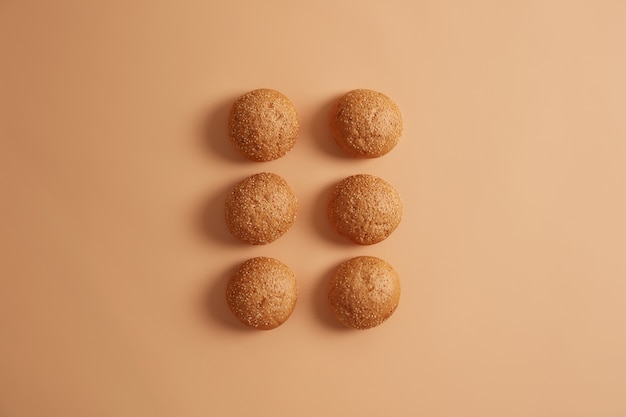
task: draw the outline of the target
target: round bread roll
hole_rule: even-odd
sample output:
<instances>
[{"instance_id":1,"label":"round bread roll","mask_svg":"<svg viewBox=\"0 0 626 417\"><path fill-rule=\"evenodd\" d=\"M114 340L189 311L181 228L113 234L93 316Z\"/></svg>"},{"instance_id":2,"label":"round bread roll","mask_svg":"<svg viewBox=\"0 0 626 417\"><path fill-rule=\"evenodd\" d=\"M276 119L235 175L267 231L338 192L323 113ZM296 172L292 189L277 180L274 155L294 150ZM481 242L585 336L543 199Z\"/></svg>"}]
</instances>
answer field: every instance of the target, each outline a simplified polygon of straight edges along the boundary
<instances>
[{"instance_id":1,"label":"round bread roll","mask_svg":"<svg viewBox=\"0 0 626 417\"><path fill-rule=\"evenodd\" d=\"M377 243L387 238L398 226L402 217L402 205L400 197L395 188L385 181L375 176L366 174L358 174L344 179L338 183L332 191L328 206L328 215L332 225L339 234L357 244L368 245Z\"/></svg>"},{"instance_id":2,"label":"round bread roll","mask_svg":"<svg viewBox=\"0 0 626 417\"><path fill-rule=\"evenodd\" d=\"M238 239L249 244L260 245L269 243L277 239L289 230L295 220L297 209L297 200L294 193L286 181L281 177L272 173L259 173L246 178L232 189L226 199L225 208L225 219L230 232Z\"/></svg>"},{"instance_id":3,"label":"round bread roll","mask_svg":"<svg viewBox=\"0 0 626 417\"><path fill-rule=\"evenodd\" d=\"M390 264L379 258L368 256L361 256L349 260L341 264L330 282L328 296L331 309L336 318L344 325L358 329L367 329L380 325L392 315L398 306L400 297L400 281L397 273Z\"/></svg>"},{"instance_id":4,"label":"round bread roll","mask_svg":"<svg viewBox=\"0 0 626 417\"><path fill-rule=\"evenodd\" d=\"M230 114L228 126L230 139L234 147L246 158L255 161L270 161L284 156L295 144L299 129L299 117L291 101L285 96L277 91L269 89L258 89L249 92L238 98L233 104Z\"/></svg>"},{"instance_id":5,"label":"round bread roll","mask_svg":"<svg viewBox=\"0 0 626 417\"><path fill-rule=\"evenodd\" d=\"M297 283L293 271L283 263L273 258L263 257L257 257L248 260L239 266L231 277L227 285L226 297L229 307L235 316L243 323L254 328L266 330L278 327L288 319L294 309L297 299Z\"/></svg>"},{"instance_id":6,"label":"round bread roll","mask_svg":"<svg viewBox=\"0 0 626 417\"><path fill-rule=\"evenodd\" d=\"M331 111L330 126L333 137L339 146L350 155L361 158L376 158L386 154L394 148L402 135L403 127L402 117L399 108L390 98L383 94L375 91L364 89L357 89L347 93L339 99Z\"/></svg>"}]
</instances>

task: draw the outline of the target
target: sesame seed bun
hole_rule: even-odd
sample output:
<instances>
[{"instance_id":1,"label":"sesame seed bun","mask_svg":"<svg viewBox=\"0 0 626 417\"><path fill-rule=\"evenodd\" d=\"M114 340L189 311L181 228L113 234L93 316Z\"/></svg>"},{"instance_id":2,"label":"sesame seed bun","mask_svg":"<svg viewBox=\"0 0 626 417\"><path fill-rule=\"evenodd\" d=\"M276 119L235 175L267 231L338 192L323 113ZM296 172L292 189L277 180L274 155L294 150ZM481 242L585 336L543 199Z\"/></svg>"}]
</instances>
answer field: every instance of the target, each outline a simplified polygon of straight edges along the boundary
<instances>
[{"instance_id":1,"label":"sesame seed bun","mask_svg":"<svg viewBox=\"0 0 626 417\"><path fill-rule=\"evenodd\" d=\"M294 146L298 135L299 127L299 117L291 101L280 92L269 89L258 89L249 92L240 97L234 102L230 113L228 127L230 140L236 150L249 160L262 162L274 160L283 156Z\"/></svg>"},{"instance_id":2,"label":"sesame seed bun","mask_svg":"<svg viewBox=\"0 0 626 417\"><path fill-rule=\"evenodd\" d=\"M243 323L257 329L267 330L276 328L285 322L290 316L295 306L297 299L297 285L295 276L292 270L277 259L265 257L256 257L246 261L237 268L231 277L227 285L226 296L227 302L233 314Z\"/></svg>"},{"instance_id":3,"label":"sesame seed bun","mask_svg":"<svg viewBox=\"0 0 626 417\"><path fill-rule=\"evenodd\" d=\"M331 309L335 317L344 325L358 329L367 329L378 326L388 319L398 307L400 296L400 280L398 274L390 264L379 258L368 256L361 256L349 260L341 264L330 282L328 296Z\"/></svg>"},{"instance_id":4,"label":"sesame seed bun","mask_svg":"<svg viewBox=\"0 0 626 417\"><path fill-rule=\"evenodd\" d=\"M267 244L277 239L287 232L295 220L297 209L297 200L294 193L286 181L281 177L272 173L259 173L246 178L232 189L226 199L225 208L225 218L228 228L233 236L244 242L255 245Z\"/></svg>"},{"instance_id":5,"label":"sesame seed bun","mask_svg":"<svg viewBox=\"0 0 626 417\"><path fill-rule=\"evenodd\" d=\"M383 156L394 148L402 135L403 125L401 113L398 107L390 98L383 94L372 90L358 89L347 93L339 99L331 111L330 120L330 127L332 135L339 146L350 155L360 158L374 158Z\"/></svg>"},{"instance_id":6,"label":"sesame seed bun","mask_svg":"<svg viewBox=\"0 0 626 417\"><path fill-rule=\"evenodd\" d=\"M377 243L387 238L398 226L402 217L402 204L398 193L395 188L385 181L375 176L366 174L359 174L342 179L334 188L331 194L327 210L330 221L337 233L357 244L368 245Z\"/></svg>"}]
</instances>

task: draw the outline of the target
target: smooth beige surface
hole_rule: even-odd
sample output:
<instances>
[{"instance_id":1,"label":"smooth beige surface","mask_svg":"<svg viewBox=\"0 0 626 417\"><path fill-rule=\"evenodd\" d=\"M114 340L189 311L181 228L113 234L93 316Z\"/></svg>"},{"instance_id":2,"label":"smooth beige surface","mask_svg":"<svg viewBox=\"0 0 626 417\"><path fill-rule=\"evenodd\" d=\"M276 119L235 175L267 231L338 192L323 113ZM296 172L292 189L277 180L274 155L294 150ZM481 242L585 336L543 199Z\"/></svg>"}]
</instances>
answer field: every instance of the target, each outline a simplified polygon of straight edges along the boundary
<instances>
[{"instance_id":1,"label":"smooth beige surface","mask_svg":"<svg viewBox=\"0 0 626 417\"><path fill-rule=\"evenodd\" d=\"M2 417L199 416L546 416L626 416L626 5L624 1L337 1L32 1L4 0L0 4L0 411ZM350 332L336 325L325 303L326 282L339 263L356 255L374 255L390 261L402 278L402 297L397 312L379 328ZM403 198L405 218L390 239L369 247L353 246L333 234L325 216L326 195L334 182L354 173L372 173L394 184ZM292 99L302 117L300 139L287 157L268 163L247 162L232 149L225 131L231 101L248 90L263 87L277 89ZM229 235L222 218L225 193L245 176L267 170L285 177L294 188L301 207L292 231L268 246L242 245ZM246 329L228 312L224 296L227 277L238 264L251 256L276 256L297 274L300 296L292 317L280 328L265 333ZM397 147L383 158L363 161L345 158L330 138L326 116L333 100L353 88L371 88L389 95L404 113L404 135Z\"/></svg>"}]
</instances>

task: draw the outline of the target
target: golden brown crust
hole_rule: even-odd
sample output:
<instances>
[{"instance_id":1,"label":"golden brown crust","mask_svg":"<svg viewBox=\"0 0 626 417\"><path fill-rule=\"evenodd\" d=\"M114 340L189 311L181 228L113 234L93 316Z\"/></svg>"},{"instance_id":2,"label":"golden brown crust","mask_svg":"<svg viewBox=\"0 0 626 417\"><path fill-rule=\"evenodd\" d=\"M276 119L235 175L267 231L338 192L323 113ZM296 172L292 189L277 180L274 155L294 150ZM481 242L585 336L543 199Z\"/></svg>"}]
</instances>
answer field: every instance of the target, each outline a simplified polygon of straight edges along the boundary
<instances>
[{"instance_id":1,"label":"golden brown crust","mask_svg":"<svg viewBox=\"0 0 626 417\"><path fill-rule=\"evenodd\" d=\"M402 217L402 204L398 193L395 188L385 181L375 176L366 174L358 174L344 179L337 184L331 194L328 206L328 214L331 224L340 235L358 244L368 245L377 243L387 238L398 226Z\"/></svg>"},{"instance_id":2,"label":"golden brown crust","mask_svg":"<svg viewBox=\"0 0 626 417\"><path fill-rule=\"evenodd\" d=\"M235 237L244 242L255 245L266 244L276 240L289 230L295 220L297 209L297 200L294 193L286 181L281 177L272 173L259 173L246 178L232 189L227 197L225 207L225 220L230 231Z\"/></svg>"},{"instance_id":3,"label":"golden brown crust","mask_svg":"<svg viewBox=\"0 0 626 417\"><path fill-rule=\"evenodd\" d=\"M330 129L335 140L342 149L353 156L361 158L376 158L384 155L394 148L402 135L403 126L401 113L398 107L390 98L383 94L372 90L358 89L347 93L339 99L331 111L330 122Z\"/></svg>"},{"instance_id":4,"label":"golden brown crust","mask_svg":"<svg viewBox=\"0 0 626 417\"><path fill-rule=\"evenodd\" d=\"M294 145L298 136L299 124L299 117L291 101L280 92L269 89L258 89L249 92L240 97L234 102L230 113L228 126L231 143L244 157L254 161L270 161L284 156Z\"/></svg>"},{"instance_id":5,"label":"golden brown crust","mask_svg":"<svg viewBox=\"0 0 626 417\"><path fill-rule=\"evenodd\" d=\"M399 303L400 295L400 280L398 274L390 264L379 258L368 256L361 256L349 260L341 264L330 282L328 296L331 309L336 318L344 325L358 329L367 329L380 325L394 313Z\"/></svg>"},{"instance_id":6,"label":"golden brown crust","mask_svg":"<svg viewBox=\"0 0 626 417\"><path fill-rule=\"evenodd\" d=\"M227 285L226 297L229 307L235 316L243 323L254 328L266 330L278 327L288 319L294 309L297 299L297 283L293 271L283 263L273 258L263 257L257 257L248 260L238 267L231 277Z\"/></svg>"}]
</instances>

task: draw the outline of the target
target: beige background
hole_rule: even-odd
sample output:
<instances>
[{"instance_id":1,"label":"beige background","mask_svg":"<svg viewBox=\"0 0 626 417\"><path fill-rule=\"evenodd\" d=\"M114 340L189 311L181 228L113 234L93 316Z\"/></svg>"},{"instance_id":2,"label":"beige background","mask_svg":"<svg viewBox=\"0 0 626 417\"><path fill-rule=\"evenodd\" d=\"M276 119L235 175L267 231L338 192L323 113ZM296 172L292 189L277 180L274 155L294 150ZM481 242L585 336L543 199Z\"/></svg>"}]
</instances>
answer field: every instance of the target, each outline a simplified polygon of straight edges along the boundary
<instances>
[{"instance_id":1,"label":"beige background","mask_svg":"<svg viewBox=\"0 0 626 417\"><path fill-rule=\"evenodd\" d=\"M625 1L310 1L1 1L0 5L0 413L1 417L76 416L482 416L626 416L626 23ZM400 307L386 324L369 332L340 329L326 309L324 289L331 272L341 261L362 253L383 257L398 269L404 286ZM325 221L324 207L329 186L343 177L359 172L377 174L397 186L405 204L405 218L391 239L370 247L356 247L336 238ZM301 115L301 135L295 148L285 158L269 163L248 163L234 153L225 136L227 110L236 96L258 87L276 88L292 99ZM245 175L270 170L287 178L299 197L300 209L295 227L281 239L262 248L238 244L228 233L221 218L225 192ZM243 260L258 255L275 256L295 269L301 295L291 320L272 332L246 330L229 314L223 296L227 275ZM396 149L382 159L359 162L342 156L328 135L327 114L331 101L353 87L382 90L398 103L405 118L405 134Z\"/></svg>"}]
</instances>

